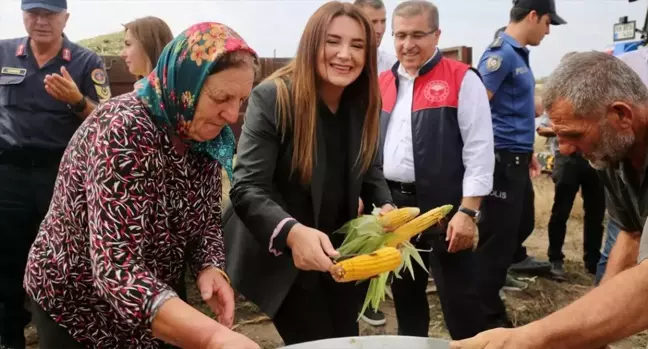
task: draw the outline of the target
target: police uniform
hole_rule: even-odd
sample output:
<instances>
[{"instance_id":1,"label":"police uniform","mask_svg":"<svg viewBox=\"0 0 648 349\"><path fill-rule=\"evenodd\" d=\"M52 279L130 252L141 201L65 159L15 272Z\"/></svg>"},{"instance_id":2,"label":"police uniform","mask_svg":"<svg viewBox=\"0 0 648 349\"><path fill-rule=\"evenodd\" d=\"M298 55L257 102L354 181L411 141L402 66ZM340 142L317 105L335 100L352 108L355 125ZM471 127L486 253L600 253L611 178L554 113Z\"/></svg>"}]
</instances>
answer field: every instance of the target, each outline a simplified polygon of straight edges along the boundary
<instances>
[{"instance_id":1,"label":"police uniform","mask_svg":"<svg viewBox=\"0 0 648 349\"><path fill-rule=\"evenodd\" d=\"M482 56L478 65L478 69L488 90L494 94L490 101L495 145L496 161L494 176L493 189L489 196L485 197L482 204L482 219L479 225L480 237L478 247L479 289L483 293L485 310L488 317L489 327L510 326L504 305L499 295L499 290L503 287L508 269L512 262L523 260L526 256L526 251L520 246L534 229L534 193L528 167L532 161L535 129L535 104L534 100L535 80L529 64L529 50L503 31L495 39ZM517 253L516 260L512 258Z\"/></svg>"},{"instance_id":2,"label":"police uniform","mask_svg":"<svg viewBox=\"0 0 648 349\"><path fill-rule=\"evenodd\" d=\"M22 282L27 255L50 203L60 159L70 139L83 120L66 103L55 99L46 92L44 84L45 75L59 73L64 65L82 94L93 101L100 102L110 98L110 90L102 59L91 51L71 42L64 36L60 53L40 68L31 50L29 37L0 41L0 223L2 227L0 236L0 343L10 347L24 347L23 328L30 320L29 314L23 309L25 294L22 287ZM65 185L65 178L61 178L59 185Z\"/></svg>"}]
</instances>

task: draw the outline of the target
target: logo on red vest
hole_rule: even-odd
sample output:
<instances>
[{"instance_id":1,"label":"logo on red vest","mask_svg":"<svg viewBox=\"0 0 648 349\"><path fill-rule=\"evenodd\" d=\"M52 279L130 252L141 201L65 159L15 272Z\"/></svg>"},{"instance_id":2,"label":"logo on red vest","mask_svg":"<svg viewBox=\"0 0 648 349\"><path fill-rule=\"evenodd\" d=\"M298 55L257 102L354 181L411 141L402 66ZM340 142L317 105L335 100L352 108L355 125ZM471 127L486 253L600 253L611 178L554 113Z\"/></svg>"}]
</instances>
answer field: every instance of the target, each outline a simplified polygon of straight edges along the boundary
<instances>
[{"instance_id":1,"label":"logo on red vest","mask_svg":"<svg viewBox=\"0 0 648 349\"><path fill-rule=\"evenodd\" d=\"M440 102L444 101L448 96L450 91L448 83L444 81L440 80L436 80L428 82L424 89L424 95L426 99L433 103Z\"/></svg>"}]
</instances>

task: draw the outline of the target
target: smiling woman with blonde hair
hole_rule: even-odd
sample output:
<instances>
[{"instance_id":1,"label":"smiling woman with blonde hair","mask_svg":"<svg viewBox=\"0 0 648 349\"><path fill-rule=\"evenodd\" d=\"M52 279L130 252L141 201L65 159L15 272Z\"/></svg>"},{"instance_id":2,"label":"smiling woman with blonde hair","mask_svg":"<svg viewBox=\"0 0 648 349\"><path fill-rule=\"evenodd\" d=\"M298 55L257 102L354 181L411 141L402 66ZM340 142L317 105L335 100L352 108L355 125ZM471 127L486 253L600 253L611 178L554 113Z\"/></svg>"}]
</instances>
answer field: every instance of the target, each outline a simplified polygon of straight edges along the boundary
<instances>
[{"instance_id":1,"label":"smiling woman with blonde hair","mask_svg":"<svg viewBox=\"0 0 648 349\"><path fill-rule=\"evenodd\" d=\"M336 283L328 273L343 236L331 234L357 215L359 195L367 205L375 204L385 212L392 209L390 193L382 174L377 153L379 133L380 94L377 79L376 40L369 21L356 5L334 1L324 4L308 20L293 61L273 74L253 90L248 105L238 147L233 185L230 195L235 212L226 224L226 241L228 252L228 268L234 287L273 318L274 324L286 344L358 334L358 314L363 288L351 283Z\"/></svg>"}]
</instances>

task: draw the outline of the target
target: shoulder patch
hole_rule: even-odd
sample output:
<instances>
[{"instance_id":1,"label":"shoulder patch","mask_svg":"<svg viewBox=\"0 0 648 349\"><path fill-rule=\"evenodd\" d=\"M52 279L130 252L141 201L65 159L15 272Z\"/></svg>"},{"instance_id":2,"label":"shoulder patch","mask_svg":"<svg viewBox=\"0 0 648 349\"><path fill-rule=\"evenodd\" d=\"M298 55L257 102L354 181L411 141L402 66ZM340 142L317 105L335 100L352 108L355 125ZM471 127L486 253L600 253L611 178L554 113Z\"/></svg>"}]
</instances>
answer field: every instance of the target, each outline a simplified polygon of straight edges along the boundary
<instances>
[{"instance_id":1,"label":"shoulder patch","mask_svg":"<svg viewBox=\"0 0 648 349\"><path fill-rule=\"evenodd\" d=\"M486 64L487 71L492 72L497 71L501 66L502 61L502 57L498 55L492 55L487 59Z\"/></svg>"},{"instance_id":2,"label":"shoulder patch","mask_svg":"<svg viewBox=\"0 0 648 349\"><path fill-rule=\"evenodd\" d=\"M101 85L105 84L106 82L106 75L103 69L97 68L92 71L91 76L92 81L96 84Z\"/></svg>"},{"instance_id":3,"label":"shoulder patch","mask_svg":"<svg viewBox=\"0 0 648 349\"><path fill-rule=\"evenodd\" d=\"M111 97L111 92L109 87L105 86L95 85L95 89L100 102L102 103L110 99Z\"/></svg>"},{"instance_id":4,"label":"shoulder patch","mask_svg":"<svg viewBox=\"0 0 648 349\"><path fill-rule=\"evenodd\" d=\"M492 48L499 48L501 47L503 43L503 39L499 36L498 37L494 39L494 40L490 45L489 47Z\"/></svg>"}]
</instances>

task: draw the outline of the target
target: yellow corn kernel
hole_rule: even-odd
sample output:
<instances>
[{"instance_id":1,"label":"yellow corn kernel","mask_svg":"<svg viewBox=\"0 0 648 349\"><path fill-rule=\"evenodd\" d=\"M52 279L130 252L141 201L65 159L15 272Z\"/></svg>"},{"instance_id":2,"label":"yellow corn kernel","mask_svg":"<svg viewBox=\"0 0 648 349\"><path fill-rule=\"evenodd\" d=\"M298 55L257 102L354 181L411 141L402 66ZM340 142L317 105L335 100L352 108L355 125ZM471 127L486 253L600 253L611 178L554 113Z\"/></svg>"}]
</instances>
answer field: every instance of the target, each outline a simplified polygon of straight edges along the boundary
<instances>
[{"instance_id":1,"label":"yellow corn kernel","mask_svg":"<svg viewBox=\"0 0 648 349\"><path fill-rule=\"evenodd\" d=\"M451 211L454 205L444 205L430 210L402 225L391 233L391 238L387 241L386 246L395 247L404 242L421 233L425 230L437 223Z\"/></svg>"},{"instance_id":2,"label":"yellow corn kernel","mask_svg":"<svg viewBox=\"0 0 648 349\"><path fill-rule=\"evenodd\" d=\"M356 256L342 261L335 264L330 270L332 277L338 282L347 282L367 279L378 275L382 273L394 270L401 264L401 254L396 248L390 247L383 247L372 253Z\"/></svg>"},{"instance_id":3,"label":"yellow corn kernel","mask_svg":"<svg viewBox=\"0 0 648 349\"><path fill-rule=\"evenodd\" d=\"M378 222L384 229L388 231L392 231L413 219L420 214L420 209L416 207L402 207L404 208L395 209L383 215L378 218Z\"/></svg>"}]
</instances>

